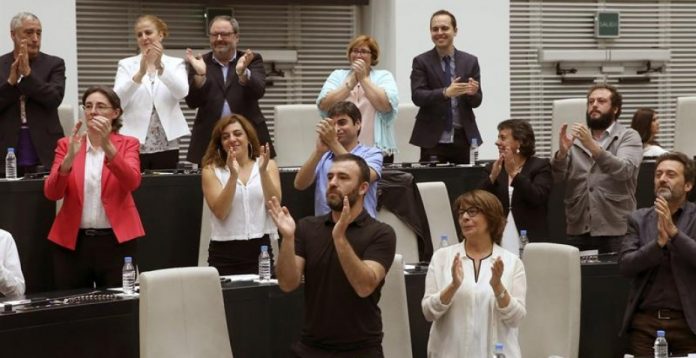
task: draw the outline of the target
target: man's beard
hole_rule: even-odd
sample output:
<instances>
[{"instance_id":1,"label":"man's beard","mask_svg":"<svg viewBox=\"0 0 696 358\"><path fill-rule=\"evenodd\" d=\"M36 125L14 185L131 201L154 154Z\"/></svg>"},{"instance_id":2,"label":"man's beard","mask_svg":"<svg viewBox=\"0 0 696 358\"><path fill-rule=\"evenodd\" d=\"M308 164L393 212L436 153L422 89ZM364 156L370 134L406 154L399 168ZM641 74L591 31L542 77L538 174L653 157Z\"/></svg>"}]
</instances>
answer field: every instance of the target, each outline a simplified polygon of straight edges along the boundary
<instances>
[{"instance_id":1,"label":"man's beard","mask_svg":"<svg viewBox=\"0 0 696 358\"><path fill-rule=\"evenodd\" d=\"M611 111L607 113L603 113L599 118L595 119L591 118L590 113L586 113L586 122L588 127L592 130L604 130L608 128L615 120L614 115Z\"/></svg>"},{"instance_id":2,"label":"man's beard","mask_svg":"<svg viewBox=\"0 0 696 358\"><path fill-rule=\"evenodd\" d=\"M326 197L328 206L334 211L339 212L343 210L343 204L344 194L340 190L337 189L331 192L327 191ZM347 194L350 207L353 207L357 201L359 194L359 188L357 187Z\"/></svg>"},{"instance_id":3,"label":"man's beard","mask_svg":"<svg viewBox=\"0 0 696 358\"><path fill-rule=\"evenodd\" d=\"M660 186L657 190L656 192L656 196L661 197L667 201L669 202L673 198L673 194L672 189L666 186Z\"/></svg>"}]
</instances>

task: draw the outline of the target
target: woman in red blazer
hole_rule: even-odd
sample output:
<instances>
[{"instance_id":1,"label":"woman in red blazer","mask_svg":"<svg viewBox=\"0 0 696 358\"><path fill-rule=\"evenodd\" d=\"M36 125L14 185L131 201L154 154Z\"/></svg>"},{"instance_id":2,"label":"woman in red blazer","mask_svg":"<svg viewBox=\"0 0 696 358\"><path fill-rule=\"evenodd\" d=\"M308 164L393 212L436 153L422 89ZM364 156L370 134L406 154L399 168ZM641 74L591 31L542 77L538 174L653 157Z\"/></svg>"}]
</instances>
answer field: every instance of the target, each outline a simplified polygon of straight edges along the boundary
<instances>
[{"instance_id":1,"label":"woman in red blazer","mask_svg":"<svg viewBox=\"0 0 696 358\"><path fill-rule=\"evenodd\" d=\"M112 89L95 85L83 94L84 120L77 123L71 135L58 141L51 172L44 185L45 196L51 200L64 200L49 233L49 240L56 244L53 256L55 286L59 289L66 289L86 287L113 287L121 285L121 270L125 256L135 257L137 247L134 239L144 235L144 230L131 193L140 185L139 143L136 138L120 135L122 108L118 97ZM82 125L87 127L86 133L79 133Z\"/></svg>"}]
</instances>

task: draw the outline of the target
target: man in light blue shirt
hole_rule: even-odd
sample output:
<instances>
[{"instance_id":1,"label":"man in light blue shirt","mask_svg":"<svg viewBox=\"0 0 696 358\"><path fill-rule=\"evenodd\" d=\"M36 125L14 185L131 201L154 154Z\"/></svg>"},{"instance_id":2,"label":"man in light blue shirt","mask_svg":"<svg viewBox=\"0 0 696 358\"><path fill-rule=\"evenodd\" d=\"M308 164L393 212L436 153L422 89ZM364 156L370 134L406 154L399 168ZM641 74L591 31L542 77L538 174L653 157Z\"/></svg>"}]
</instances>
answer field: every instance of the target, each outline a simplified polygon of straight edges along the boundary
<instances>
[{"instance_id":1,"label":"man in light blue shirt","mask_svg":"<svg viewBox=\"0 0 696 358\"><path fill-rule=\"evenodd\" d=\"M326 201L327 175L335 156L340 154L351 153L361 157L366 161L370 169L370 185L365 200L365 208L372 217L376 217L377 191L377 182L381 175L383 159L381 151L375 147L368 147L359 143L358 138L361 128L361 112L352 102L342 101L333 105L328 112L328 118L321 120L316 126L316 131L318 135L315 148L308 159L299 170L294 181L294 187L299 190L305 190L316 181L314 198L315 215L323 215L331 211Z\"/></svg>"}]
</instances>

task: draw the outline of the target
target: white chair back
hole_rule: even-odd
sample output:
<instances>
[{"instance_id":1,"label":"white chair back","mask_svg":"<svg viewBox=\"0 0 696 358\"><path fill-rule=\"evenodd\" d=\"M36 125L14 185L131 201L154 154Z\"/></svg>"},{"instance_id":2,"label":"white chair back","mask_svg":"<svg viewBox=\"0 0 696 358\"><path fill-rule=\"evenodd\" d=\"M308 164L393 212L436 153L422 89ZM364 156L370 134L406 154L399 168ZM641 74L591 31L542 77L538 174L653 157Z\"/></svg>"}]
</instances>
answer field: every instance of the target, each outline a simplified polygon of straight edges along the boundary
<instances>
[{"instance_id":1,"label":"white chair back","mask_svg":"<svg viewBox=\"0 0 696 358\"><path fill-rule=\"evenodd\" d=\"M421 196L426 214L430 231L433 250L436 251L440 246L441 235L447 235L448 239L448 245L452 245L458 243L457 233L454 220L452 214L452 209L446 186L443 182L419 182L417 186Z\"/></svg>"},{"instance_id":2,"label":"white chair back","mask_svg":"<svg viewBox=\"0 0 696 358\"><path fill-rule=\"evenodd\" d=\"M409 143L415 122L416 116L419 108L411 103L401 103L398 107L398 113L394 127L395 129L395 138L399 152L395 156L395 162L418 162L420 157L420 148Z\"/></svg>"},{"instance_id":3,"label":"white chair back","mask_svg":"<svg viewBox=\"0 0 696 358\"><path fill-rule=\"evenodd\" d=\"M564 99L556 100L553 102L551 142L552 146L552 155L558 150L559 144L559 132L563 124L571 124L576 122L585 123L587 100L584 98L573 98L569 99Z\"/></svg>"},{"instance_id":4,"label":"white chair back","mask_svg":"<svg viewBox=\"0 0 696 358\"><path fill-rule=\"evenodd\" d=\"M217 269L210 267L184 267L144 272L140 277L139 324L140 346L140 358L178 357L187 358L232 357L231 343L229 337L220 281Z\"/></svg>"},{"instance_id":5,"label":"white chair back","mask_svg":"<svg viewBox=\"0 0 696 358\"><path fill-rule=\"evenodd\" d=\"M73 106L68 104L61 104L58 108L58 112L59 120L63 130L64 135L68 136L71 134L75 124L75 119Z\"/></svg>"},{"instance_id":6,"label":"white chair back","mask_svg":"<svg viewBox=\"0 0 696 358\"><path fill-rule=\"evenodd\" d=\"M404 273L404 261L401 255L396 254L392 265L385 278L385 282L381 292L381 298L378 304L382 313L382 317L384 336L382 343L385 357L393 357L412 358L409 318Z\"/></svg>"},{"instance_id":7,"label":"white chair back","mask_svg":"<svg viewBox=\"0 0 696 358\"><path fill-rule=\"evenodd\" d=\"M417 237L414 231L412 230L406 225L394 214L389 210L383 207L377 213L377 220L385 223L389 225L394 229L396 236L396 253L401 255L406 263L414 263L419 261L418 246Z\"/></svg>"},{"instance_id":8,"label":"white chair back","mask_svg":"<svg viewBox=\"0 0 696 358\"><path fill-rule=\"evenodd\" d=\"M274 123L275 127L274 143L277 155L275 159L278 165L282 167L291 166L300 166L306 161L310 154L314 149L317 136L315 130L315 125L321 118L316 105L306 105L281 105L275 106L275 118Z\"/></svg>"},{"instance_id":9,"label":"white chair back","mask_svg":"<svg viewBox=\"0 0 696 358\"><path fill-rule=\"evenodd\" d=\"M694 141L692 137L695 132L696 134L696 97L677 97L677 104L675 128L674 150L682 152L686 154L690 157L696 156L696 141Z\"/></svg>"},{"instance_id":10,"label":"white chair back","mask_svg":"<svg viewBox=\"0 0 696 358\"><path fill-rule=\"evenodd\" d=\"M527 279L526 316L522 322L519 332L519 340L523 357L548 357L554 355L569 358L578 358L579 347L581 294L581 272L579 252L577 248L567 245L548 243L530 243L525 247L523 258Z\"/></svg>"}]
</instances>

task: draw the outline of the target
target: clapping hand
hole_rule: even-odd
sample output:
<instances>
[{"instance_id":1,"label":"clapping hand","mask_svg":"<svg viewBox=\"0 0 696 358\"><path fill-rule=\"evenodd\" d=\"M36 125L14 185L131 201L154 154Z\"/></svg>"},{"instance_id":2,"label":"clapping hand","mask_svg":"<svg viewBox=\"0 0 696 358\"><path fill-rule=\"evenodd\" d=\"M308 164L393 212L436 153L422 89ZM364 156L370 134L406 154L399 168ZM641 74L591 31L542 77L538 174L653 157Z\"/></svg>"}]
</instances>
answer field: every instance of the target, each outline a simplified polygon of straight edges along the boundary
<instances>
[{"instance_id":1,"label":"clapping hand","mask_svg":"<svg viewBox=\"0 0 696 358\"><path fill-rule=\"evenodd\" d=\"M278 198L274 196L267 202L268 212L275 224L283 239L294 239L294 235L296 227L295 221L294 220L285 206L281 207Z\"/></svg>"},{"instance_id":2,"label":"clapping hand","mask_svg":"<svg viewBox=\"0 0 696 358\"><path fill-rule=\"evenodd\" d=\"M189 48L187 48L185 58L186 62L190 64L196 74L202 75L206 75L206 65L200 53L194 56L193 51Z\"/></svg>"},{"instance_id":3,"label":"clapping hand","mask_svg":"<svg viewBox=\"0 0 696 358\"><path fill-rule=\"evenodd\" d=\"M491 269L492 273L490 281L490 284L494 291L494 292L499 293L504 289L501 280L502 275L504 271L504 264L501 258L497 257L492 264Z\"/></svg>"},{"instance_id":4,"label":"clapping hand","mask_svg":"<svg viewBox=\"0 0 696 358\"><path fill-rule=\"evenodd\" d=\"M17 56L11 65L10 70L7 81L12 86L16 85L19 80L20 76L28 76L31 72L31 68L29 64L29 58L26 45L26 40L21 40L20 45L19 51Z\"/></svg>"},{"instance_id":5,"label":"clapping hand","mask_svg":"<svg viewBox=\"0 0 696 358\"><path fill-rule=\"evenodd\" d=\"M66 154L60 167L60 171L64 173L68 173L72 165L73 161L81 146L85 133L79 133L80 129L82 125L82 121L78 121L73 129L71 134L68 138L68 145Z\"/></svg>"},{"instance_id":6,"label":"clapping hand","mask_svg":"<svg viewBox=\"0 0 696 358\"><path fill-rule=\"evenodd\" d=\"M573 142L574 138L568 131L568 124L563 124L559 132L559 153L564 159L570 149Z\"/></svg>"},{"instance_id":7,"label":"clapping hand","mask_svg":"<svg viewBox=\"0 0 696 358\"><path fill-rule=\"evenodd\" d=\"M88 121L88 128L99 135L103 146L109 141L109 137L112 131L111 120L101 115L94 115L91 120Z\"/></svg>"},{"instance_id":8,"label":"clapping hand","mask_svg":"<svg viewBox=\"0 0 696 358\"><path fill-rule=\"evenodd\" d=\"M464 276L462 264L460 253L457 253L452 263L451 271L452 277L452 284L455 289L460 287Z\"/></svg>"},{"instance_id":9,"label":"clapping hand","mask_svg":"<svg viewBox=\"0 0 696 358\"><path fill-rule=\"evenodd\" d=\"M670 241L672 237L678 233L678 228L674 224L669 206L667 200L661 196L657 196L655 202L655 210L657 214L657 222L658 234L657 241L660 247L663 247Z\"/></svg>"},{"instance_id":10,"label":"clapping hand","mask_svg":"<svg viewBox=\"0 0 696 358\"><path fill-rule=\"evenodd\" d=\"M82 121L78 121L72 131L72 134L68 138L68 146L67 157L74 157L79 150L83 139L85 135L84 133L79 133L80 129L82 125Z\"/></svg>"},{"instance_id":11,"label":"clapping hand","mask_svg":"<svg viewBox=\"0 0 696 358\"><path fill-rule=\"evenodd\" d=\"M331 149L331 146L337 142L337 135L335 127L335 120L331 118L325 118L317 123L315 129L318 135L316 150L321 153L323 153Z\"/></svg>"},{"instance_id":12,"label":"clapping hand","mask_svg":"<svg viewBox=\"0 0 696 358\"><path fill-rule=\"evenodd\" d=\"M230 172L230 174L232 179L236 180L238 177L240 169L236 156L237 153L233 146L228 149L226 164Z\"/></svg>"},{"instance_id":13,"label":"clapping hand","mask_svg":"<svg viewBox=\"0 0 696 358\"><path fill-rule=\"evenodd\" d=\"M260 147L260 152L259 159L260 157L259 170L262 174L263 173L267 171L268 164L270 160L270 148L268 143L265 144Z\"/></svg>"},{"instance_id":14,"label":"clapping hand","mask_svg":"<svg viewBox=\"0 0 696 358\"><path fill-rule=\"evenodd\" d=\"M466 82L466 87L465 94L470 95L474 95L478 92L479 86L479 82L470 77L467 83Z\"/></svg>"},{"instance_id":15,"label":"clapping hand","mask_svg":"<svg viewBox=\"0 0 696 358\"><path fill-rule=\"evenodd\" d=\"M19 75L24 76L29 76L31 72L31 68L29 62L29 57L27 49L27 40L22 40L20 44L20 49L18 59L19 60L18 65L18 71Z\"/></svg>"},{"instance_id":16,"label":"clapping hand","mask_svg":"<svg viewBox=\"0 0 696 358\"><path fill-rule=\"evenodd\" d=\"M343 201L343 207L338 221L336 222L332 231L332 237L335 239L340 237L343 238L345 237L345 232L347 228L350 223L350 205L349 201L348 196L344 196Z\"/></svg>"},{"instance_id":17,"label":"clapping hand","mask_svg":"<svg viewBox=\"0 0 696 358\"><path fill-rule=\"evenodd\" d=\"M357 59L352 63L351 64L351 68L354 74L356 80L359 82L363 80L368 77L369 73L368 71L368 67L366 63L363 59Z\"/></svg>"},{"instance_id":18,"label":"clapping hand","mask_svg":"<svg viewBox=\"0 0 696 358\"><path fill-rule=\"evenodd\" d=\"M247 49L237 62L235 70L238 76L242 77L248 66L251 62L253 60L254 56L253 52L249 49Z\"/></svg>"}]
</instances>

